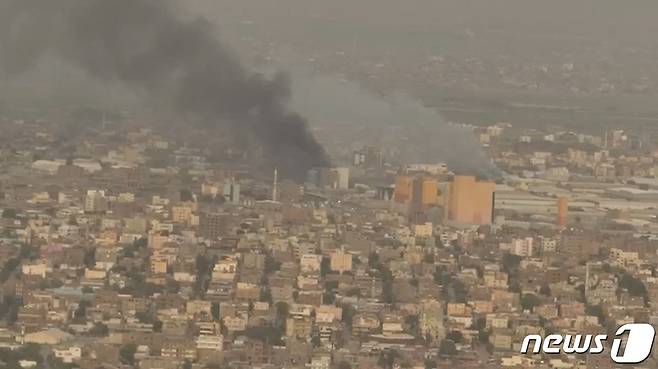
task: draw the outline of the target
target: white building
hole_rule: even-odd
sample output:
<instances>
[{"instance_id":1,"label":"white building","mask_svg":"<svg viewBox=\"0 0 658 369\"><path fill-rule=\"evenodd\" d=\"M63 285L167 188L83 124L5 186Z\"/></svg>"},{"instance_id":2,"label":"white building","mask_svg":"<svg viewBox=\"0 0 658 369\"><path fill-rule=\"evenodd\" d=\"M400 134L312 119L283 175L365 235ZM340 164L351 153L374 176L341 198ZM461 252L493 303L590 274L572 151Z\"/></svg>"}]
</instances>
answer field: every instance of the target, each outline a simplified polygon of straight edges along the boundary
<instances>
[{"instance_id":1,"label":"white building","mask_svg":"<svg viewBox=\"0 0 658 369\"><path fill-rule=\"evenodd\" d=\"M532 257L534 253L534 249L533 244L534 241L532 237L529 237L521 239L514 239L511 244L510 252L514 255L525 257Z\"/></svg>"},{"instance_id":2,"label":"white building","mask_svg":"<svg viewBox=\"0 0 658 369\"><path fill-rule=\"evenodd\" d=\"M63 349L53 349L54 355L65 363L69 364L74 362L80 360L82 356L82 351L80 347L73 346Z\"/></svg>"},{"instance_id":3,"label":"white building","mask_svg":"<svg viewBox=\"0 0 658 369\"><path fill-rule=\"evenodd\" d=\"M84 206L84 210L87 212L93 212L102 211L106 210L106 198L105 191L99 190L88 190L85 197Z\"/></svg>"},{"instance_id":4,"label":"white building","mask_svg":"<svg viewBox=\"0 0 658 369\"><path fill-rule=\"evenodd\" d=\"M206 350L223 351L223 335L200 335L196 340L196 345L197 349L202 350Z\"/></svg>"}]
</instances>

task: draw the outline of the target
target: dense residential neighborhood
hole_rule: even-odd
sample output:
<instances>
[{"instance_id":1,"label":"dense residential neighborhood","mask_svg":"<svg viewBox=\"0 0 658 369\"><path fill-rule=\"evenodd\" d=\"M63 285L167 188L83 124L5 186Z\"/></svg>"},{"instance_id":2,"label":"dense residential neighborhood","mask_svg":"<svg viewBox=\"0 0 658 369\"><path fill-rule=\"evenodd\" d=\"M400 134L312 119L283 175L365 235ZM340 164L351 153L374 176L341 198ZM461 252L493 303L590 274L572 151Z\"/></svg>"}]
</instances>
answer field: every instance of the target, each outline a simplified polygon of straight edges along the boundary
<instances>
[{"instance_id":1,"label":"dense residential neighborhood","mask_svg":"<svg viewBox=\"0 0 658 369\"><path fill-rule=\"evenodd\" d=\"M0 369L658 369L658 103L658 0L577 0L0 0Z\"/></svg>"},{"instance_id":2,"label":"dense residential neighborhood","mask_svg":"<svg viewBox=\"0 0 658 369\"><path fill-rule=\"evenodd\" d=\"M658 282L655 229L658 204L655 157L633 157L632 139L614 131L608 139L567 132L559 135L520 132L508 123L473 129L506 174L498 182L451 172L445 164L398 165L375 147L355 151L354 161L341 168L311 169L303 186L276 174L261 176L241 165L211 161L206 152L149 130L112 126L113 131L126 129L119 138L101 130L82 136L68 156L59 156L54 132L41 122L4 120L2 130L16 134L0 153L1 300L0 361L5 367L106 368L437 368L455 365L466 368L614 368L608 357L593 355L520 355L522 339L529 334L612 334L624 322L657 322ZM509 147L526 147L510 154Z\"/></svg>"}]
</instances>

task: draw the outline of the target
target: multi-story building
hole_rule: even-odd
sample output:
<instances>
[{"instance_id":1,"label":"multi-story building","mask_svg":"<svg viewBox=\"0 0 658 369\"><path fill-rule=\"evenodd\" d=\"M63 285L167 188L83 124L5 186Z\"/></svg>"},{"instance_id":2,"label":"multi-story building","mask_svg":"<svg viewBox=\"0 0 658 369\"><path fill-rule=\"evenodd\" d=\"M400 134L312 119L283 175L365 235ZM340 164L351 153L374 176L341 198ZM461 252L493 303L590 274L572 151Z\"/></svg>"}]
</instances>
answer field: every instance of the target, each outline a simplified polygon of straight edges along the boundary
<instances>
[{"instance_id":1,"label":"multi-story building","mask_svg":"<svg viewBox=\"0 0 658 369\"><path fill-rule=\"evenodd\" d=\"M453 181L449 184L447 196L446 207L447 220L452 223L459 225L486 225L492 223L494 207L494 197L495 183L488 181L478 181L474 176L456 176Z\"/></svg>"},{"instance_id":2,"label":"multi-story building","mask_svg":"<svg viewBox=\"0 0 658 369\"><path fill-rule=\"evenodd\" d=\"M227 234L230 227L230 214L224 213L216 213L204 212L200 214L199 223L199 234L203 237L208 239L215 240L220 237Z\"/></svg>"}]
</instances>

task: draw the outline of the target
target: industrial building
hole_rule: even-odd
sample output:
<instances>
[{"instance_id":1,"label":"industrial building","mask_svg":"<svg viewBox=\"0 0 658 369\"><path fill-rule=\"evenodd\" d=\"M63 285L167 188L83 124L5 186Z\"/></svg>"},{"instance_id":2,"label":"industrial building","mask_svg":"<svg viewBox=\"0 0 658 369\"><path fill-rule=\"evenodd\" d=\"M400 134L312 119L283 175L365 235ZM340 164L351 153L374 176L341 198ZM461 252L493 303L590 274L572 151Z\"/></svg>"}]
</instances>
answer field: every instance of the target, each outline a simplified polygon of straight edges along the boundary
<instances>
[{"instance_id":1,"label":"industrial building","mask_svg":"<svg viewBox=\"0 0 658 369\"><path fill-rule=\"evenodd\" d=\"M436 206L440 205L440 197L439 184L436 179L420 176L415 177L403 175L397 177L395 182L394 205L396 209L408 215L410 222L417 224L426 223L428 211Z\"/></svg>"},{"instance_id":2,"label":"industrial building","mask_svg":"<svg viewBox=\"0 0 658 369\"><path fill-rule=\"evenodd\" d=\"M490 181L479 181L473 176L456 176L452 182L447 186L447 191L445 205L445 212L447 221L453 224L460 225L488 225L492 223L494 207L494 197L495 183Z\"/></svg>"}]
</instances>

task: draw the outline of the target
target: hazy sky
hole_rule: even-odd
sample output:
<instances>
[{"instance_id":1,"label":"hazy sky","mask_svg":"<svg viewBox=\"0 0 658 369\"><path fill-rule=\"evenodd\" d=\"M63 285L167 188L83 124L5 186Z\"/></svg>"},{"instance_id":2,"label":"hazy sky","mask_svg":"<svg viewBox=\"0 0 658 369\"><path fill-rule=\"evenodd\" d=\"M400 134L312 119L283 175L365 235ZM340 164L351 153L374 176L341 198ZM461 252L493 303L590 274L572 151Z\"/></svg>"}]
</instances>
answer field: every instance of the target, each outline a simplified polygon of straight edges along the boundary
<instances>
[{"instance_id":1,"label":"hazy sky","mask_svg":"<svg viewBox=\"0 0 658 369\"><path fill-rule=\"evenodd\" d=\"M283 0L272 1L251 0L189 0L189 4L211 11L207 13L226 20L234 17L269 23L273 32L297 25L307 25L313 23L331 22L357 24L373 27L383 26L402 30L417 27L425 27L436 30L449 30L455 27L470 27L481 30L517 33L518 37L581 37L594 40L612 40L620 42L645 42L656 43L655 36L658 32L658 1L652 0L427 0ZM489 33L489 37L496 38L496 33Z\"/></svg>"}]
</instances>

